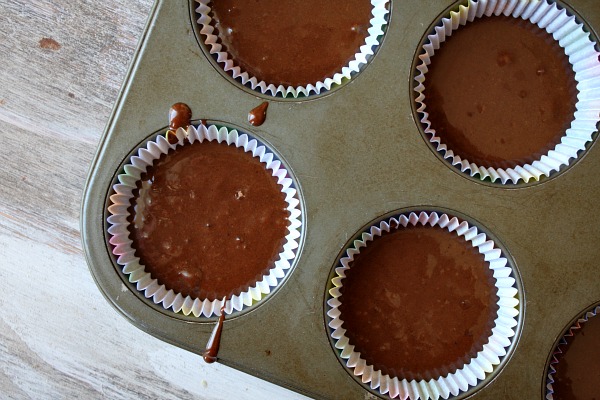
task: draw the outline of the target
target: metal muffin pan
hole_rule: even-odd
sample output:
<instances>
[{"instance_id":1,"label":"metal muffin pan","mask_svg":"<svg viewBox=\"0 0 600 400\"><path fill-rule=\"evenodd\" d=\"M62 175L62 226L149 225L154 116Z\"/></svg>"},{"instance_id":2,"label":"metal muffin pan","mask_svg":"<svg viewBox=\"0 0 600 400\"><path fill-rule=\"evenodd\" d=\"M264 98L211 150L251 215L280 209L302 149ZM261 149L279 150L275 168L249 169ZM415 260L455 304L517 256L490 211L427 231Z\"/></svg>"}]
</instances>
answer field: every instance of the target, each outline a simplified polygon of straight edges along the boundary
<instances>
[{"instance_id":1,"label":"metal muffin pan","mask_svg":"<svg viewBox=\"0 0 600 400\"><path fill-rule=\"evenodd\" d=\"M106 299L137 327L169 343L201 355L214 322L172 313L144 298L124 276L107 246L106 208L112 185L121 165L138 146L166 127L168 107L179 101L190 104L194 117L240 129L270 145L292 170L297 179L304 210L303 245L294 270L280 288L257 307L226 319L219 355L219 362L317 399L364 399L369 392L342 367L330 343L324 306L330 273L342 249L366 224L382 216L408 209L449 211L481 224L498 240L520 273L523 292L522 325L515 350L499 375L472 396L478 399L517 398L541 398L545 388L545 363L565 325L590 304L600 300L599 248L600 216L591 206L600 193L600 150L594 144L568 171L534 185L498 187L466 178L440 160L424 140L413 114L412 65L428 27L457 2L449 0L430 1L407 0L392 2L389 23L384 40L370 64L350 82L325 95L301 99L278 99L243 88L225 78L204 54L196 38L194 0L157 0L91 167L82 203L81 226L84 251L93 276ZM593 32L600 28L600 13L595 0L571 0L566 3L582 17ZM266 122L258 128L247 124L247 112L265 100L270 101Z\"/></svg>"}]
</instances>

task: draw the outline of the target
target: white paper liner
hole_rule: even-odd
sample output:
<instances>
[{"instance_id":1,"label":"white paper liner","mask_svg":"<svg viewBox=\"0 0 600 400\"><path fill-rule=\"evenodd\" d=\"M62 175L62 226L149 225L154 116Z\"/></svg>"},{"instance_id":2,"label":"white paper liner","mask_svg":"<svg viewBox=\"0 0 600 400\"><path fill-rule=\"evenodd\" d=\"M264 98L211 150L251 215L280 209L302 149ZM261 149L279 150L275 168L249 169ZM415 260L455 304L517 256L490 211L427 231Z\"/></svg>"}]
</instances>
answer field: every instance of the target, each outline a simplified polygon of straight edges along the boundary
<instances>
[{"instance_id":1,"label":"white paper liner","mask_svg":"<svg viewBox=\"0 0 600 400\"><path fill-rule=\"evenodd\" d=\"M335 348L340 351L339 355L345 362L346 367L356 376L361 377L362 382L383 395L387 394L390 398L411 399L446 399L451 395L455 396L476 385L493 371L507 353L506 348L510 346L515 335L515 328L518 324L517 317L520 312L518 308L520 303L515 279L511 275L512 269L493 241L488 239L485 233L479 233L477 228L455 217L434 212L428 213L423 211L418 214L413 212L388 219L372 226L357 239L340 260L341 266L335 269L336 275L332 280L334 286L329 292L328 308L327 315L332 319L329 323L331 337L335 340ZM494 327L488 341L480 352L460 369L445 376L429 380L406 380L384 374L367 363L349 342L349 338L345 334L346 330L342 327L343 321L340 317L341 313L339 309L341 292L346 271L360 250L376 237L392 230L418 225L439 226L462 237L479 250L488 266L493 272L498 299L498 309Z\"/></svg>"},{"instance_id":2,"label":"white paper liner","mask_svg":"<svg viewBox=\"0 0 600 400\"><path fill-rule=\"evenodd\" d=\"M596 316L600 311L600 306L596 306L589 311L585 312L583 316L576 321L575 323L561 339L556 347L553 351L553 355L548 369L546 389L547 389L545 398L548 400L554 400L554 393L553 388L554 378L553 376L556 372L555 365L559 363L559 360L555 357L562 352L561 346L567 345L567 338L572 337L575 333L575 331L581 329L581 325L588 321L591 318Z\"/></svg>"},{"instance_id":3,"label":"white paper liner","mask_svg":"<svg viewBox=\"0 0 600 400\"><path fill-rule=\"evenodd\" d=\"M200 16L197 21L201 28L200 33L205 36L204 42L210 54L216 57L217 61L226 72L230 73L232 77L247 86L264 94L275 96L279 94L284 97L292 97L307 96L327 91L336 85L341 85L344 80L349 80L364 67L380 43L379 39L384 33L384 28L387 23L386 16L389 12L387 6L390 0L370 0L373 8L367 36L364 43L349 64L336 73L332 77L328 77L323 80L303 86L284 86L266 82L250 75L239 67L220 43L210 16L211 7L207 4L214 0L195 0L199 4L196 11Z\"/></svg>"},{"instance_id":4,"label":"white paper liner","mask_svg":"<svg viewBox=\"0 0 600 400\"><path fill-rule=\"evenodd\" d=\"M575 160L584 151L588 142L592 141L592 137L600 120L600 55L590 34L583 29L584 25L557 4L542 0L469 0L468 4L459 6L459 10L451 12L449 17L443 18L435 28L435 33L428 36L421 55L419 55L420 63L417 67L418 75L414 78L418 85L414 89L418 94L416 101L418 105L417 111L423 116L420 120L429 136L430 143L454 166L474 177L478 175L481 180L488 178L493 182L500 180L502 184L511 183L537 181ZM501 14L529 21L550 33L564 50L574 71L578 91L576 109L571 125L555 148L531 163L506 169L481 166L461 157L446 146L431 126L426 109L426 100L423 92L426 85L426 74L435 52L452 32L476 18Z\"/></svg>"},{"instance_id":5,"label":"white paper liner","mask_svg":"<svg viewBox=\"0 0 600 400\"><path fill-rule=\"evenodd\" d=\"M109 242L114 246L113 253L117 258L117 263L122 266L123 273L127 275L130 282L135 283L137 290L142 291L146 298L151 298L153 302L177 313L205 317L218 316L223 303L223 299L207 300L195 299L170 290L151 277L135 253L128 229L129 207L137 182L153 161L179 146L183 146L186 138L191 143L216 140L217 142L238 147L258 158L278 181L287 204L289 224L283 247L278 259L265 276L246 291L232 297L227 301L225 312L230 315L234 310L239 311L256 303L272 291L290 271L299 246L301 219L300 202L289 173L267 148L245 134L240 134L235 130L222 127L198 125L198 127L190 126L186 131L180 127L176 133L179 142L171 144L161 135L153 141L148 141L145 147L141 147L136 155L132 157L124 167L124 173L118 176L118 183L113 186L115 194L110 196L111 204L108 208L109 216L107 220L109 224L108 232L111 236Z\"/></svg>"}]
</instances>

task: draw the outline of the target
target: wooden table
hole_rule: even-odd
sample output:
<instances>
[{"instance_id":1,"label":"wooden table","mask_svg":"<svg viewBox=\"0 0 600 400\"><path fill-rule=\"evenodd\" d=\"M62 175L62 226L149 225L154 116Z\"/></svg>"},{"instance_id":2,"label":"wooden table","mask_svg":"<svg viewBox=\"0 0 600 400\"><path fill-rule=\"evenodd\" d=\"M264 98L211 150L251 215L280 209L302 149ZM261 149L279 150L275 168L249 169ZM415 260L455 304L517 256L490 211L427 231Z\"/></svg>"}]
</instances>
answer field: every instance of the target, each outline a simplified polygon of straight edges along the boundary
<instances>
[{"instance_id":1,"label":"wooden table","mask_svg":"<svg viewBox=\"0 0 600 400\"><path fill-rule=\"evenodd\" d=\"M93 281L82 252L79 224L80 205L86 174L152 4L152 0L27 0L0 0L0 232L0 398L69 399L127 399L150 398L173 399L298 399L299 395L218 364L207 365L197 356L157 340L132 326L107 303Z\"/></svg>"}]
</instances>

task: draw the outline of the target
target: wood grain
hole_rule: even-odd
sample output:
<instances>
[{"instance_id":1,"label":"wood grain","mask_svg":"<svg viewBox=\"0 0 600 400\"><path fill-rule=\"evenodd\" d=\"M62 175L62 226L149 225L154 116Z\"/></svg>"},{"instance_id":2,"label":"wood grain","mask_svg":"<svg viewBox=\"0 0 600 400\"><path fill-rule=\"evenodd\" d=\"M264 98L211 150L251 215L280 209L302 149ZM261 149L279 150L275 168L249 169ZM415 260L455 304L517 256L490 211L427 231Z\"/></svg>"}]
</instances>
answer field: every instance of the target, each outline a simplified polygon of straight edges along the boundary
<instances>
[{"instance_id":1,"label":"wood grain","mask_svg":"<svg viewBox=\"0 0 600 400\"><path fill-rule=\"evenodd\" d=\"M79 229L80 201L87 171L152 4L151 0L62 1L58 0L2 0L0 4L0 169L0 356L0 397L14 399L48 399L97 398L120 399L160 398L168 399L297 398L301 396L218 364L207 365L197 356L157 340L134 327L108 305L93 282L82 253Z\"/></svg>"}]
</instances>

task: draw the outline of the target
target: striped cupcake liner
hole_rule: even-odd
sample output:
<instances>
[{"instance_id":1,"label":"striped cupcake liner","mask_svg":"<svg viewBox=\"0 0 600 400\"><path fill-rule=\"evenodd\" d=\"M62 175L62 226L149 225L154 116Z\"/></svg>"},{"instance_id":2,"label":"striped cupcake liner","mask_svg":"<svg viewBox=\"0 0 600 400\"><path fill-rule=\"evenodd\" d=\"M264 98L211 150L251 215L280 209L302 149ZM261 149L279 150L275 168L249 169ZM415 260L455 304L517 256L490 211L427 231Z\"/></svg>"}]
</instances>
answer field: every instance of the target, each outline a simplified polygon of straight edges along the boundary
<instances>
[{"instance_id":1,"label":"striped cupcake liner","mask_svg":"<svg viewBox=\"0 0 600 400\"><path fill-rule=\"evenodd\" d=\"M328 323L331 337L338 355L349 372L360 379L362 383L382 395L402 399L446 399L452 396L456 396L478 386L484 379L497 372L502 359L507 355L508 349L515 339L520 315L520 294L512 268L494 241L489 239L485 233L480 233L476 227L449 215L423 211L419 213L412 212L403 214L384 220L369 227L347 248L335 269L335 275L331 281L333 288L329 290L327 315L330 319ZM488 268L492 271L495 282L498 309L494 328L482 350L461 368L444 376L428 380L414 380L401 379L383 373L367 362L349 341L344 329L340 311L343 281L355 257L371 242L384 233L417 225L439 227L462 237L482 254Z\"/></svg>"},{"instance_id":2,"label":"striped cupcake liner","mask_svg":"<svg viewBox=\"0 0 600 400\"><path fill-rule=\"evenodd\" d=\"M177 313L199 317L207 317L218 316L223 305L223 299L212 300L193 298L175 292L151 277L140 258L136 257L129 231L130 202L134 197L134 190L142 175L153 162L178 147L206 141L214 141L239 148L259 159L277 180L287 204L289 226L282 250L270 270L258 281L251 285L248 290L236 295L232 295L226 302L225 312L229 314L254 306L275 289L291 271L298 251L301 236L302 218L299 196L294 182L286 168L274 154L256 140L235 130L224 127L198 125L198 127L190 126L186 131L181 128L176 131L177 143L171 143L161 135L154 140L148 141L126 164L113 187L114 194L110 196L110 205L108 209L108 232L110 236L109 243L113 246L112 251L123 272L142 294L156 304Z\"/></svg>"},{"instance_id":3,"label":"striped cupcake liner","mask_svg":"<svg viewBox=\"0 0 600 400\"><path fill-rule=\"evenodd\" d=\"M317 95L330 90L349 80L366 66L380 44L380 40L384 33L387 22L388 6L389 0L371 0L372 7L372 16L368 30L368 36L348 64L332 76L321 81L310 83L305 86L287 86L266 82L251 75L242 69L231 56L220 42L217 31L212 22L210 4L213 0L195 0L198 5L195 12L200 16L197 20L204 43L209 54L215 58L217 62L233 79L254 90L266 95L296 98L304 96Z\"/></svg>"},{"instance_id":4,"label":"striped cupcake liner","mask_svg":"<svg viewBox=\"0 0 600 400\"><path fill-rule=\"evenodd\" d=\"M417 111L420 116L420 121L431 145L453 166L465 173L483 180L488 179L502 184L537 181L570 164L584 153L588 144L592 141L600 119L600 54L596 49L596 44L590 34L578 20L557 4L546 0L470 0L464 5L459 6L458 11L452 11L435 26L434 33L430 34L422 48L415 74ZM443 138L438 136L429 119L424 92L427 82L427 72L435 53L446 39L456 30L477 18L501 14L528 21L548 31L564 50L574 71L578 91L576 109L570 128L566 130L559 143L552 149L533 162L511 168L493 168L475 164L457 154L443 142Z\"/></svg>"},{"instance_id":5,"label":"striped cupcake liner","mask_svg":"<svg viewBox=\"0 0 600 400\"><path fill-rule=\"evenodd\" d=\"M596 306L587 311L579 318L575 322L561 338L553 351L553 354L550 361L546 377L546 391L545 400L554 400L554 391L553 387L554 381L554 374L557 372L555 367L559 362L557 356L563 353L563 346L566 346L570 338L572 338L577 330L581 329L584 324L591 318L595 317L600 311L600 306Z\"/></svg>"}]
</instances>

